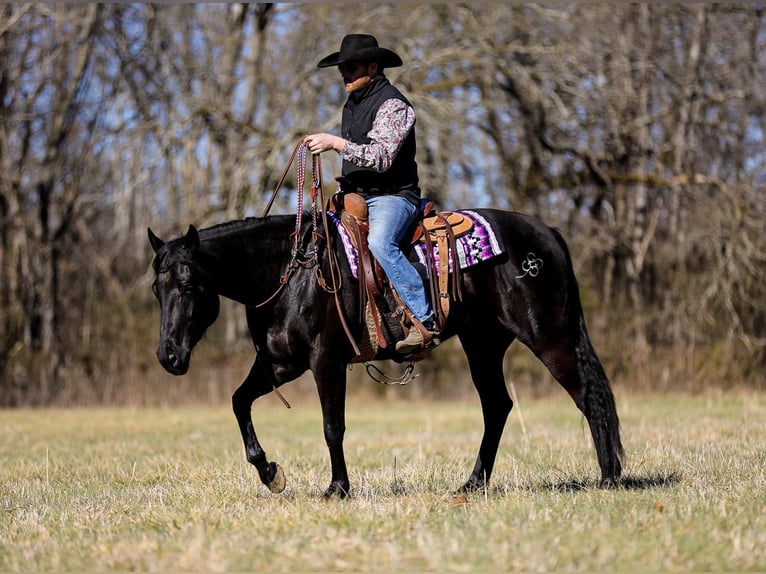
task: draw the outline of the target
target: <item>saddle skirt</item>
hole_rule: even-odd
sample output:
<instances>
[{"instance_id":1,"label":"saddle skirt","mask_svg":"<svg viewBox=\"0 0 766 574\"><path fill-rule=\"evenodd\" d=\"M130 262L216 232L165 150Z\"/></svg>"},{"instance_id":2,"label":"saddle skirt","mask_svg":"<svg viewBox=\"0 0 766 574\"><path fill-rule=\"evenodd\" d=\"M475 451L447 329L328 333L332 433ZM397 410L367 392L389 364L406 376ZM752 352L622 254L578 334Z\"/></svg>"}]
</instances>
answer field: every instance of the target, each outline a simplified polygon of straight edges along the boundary
<instances>
[{"instance_id":1,"label":"saddle skirt","mask_svg":"<svg viewBox=\"0 0 766 574\"><path fill-rule=\"evenodd\" d=\"M477 212L469 210L463 210L455 212L468 218L473 224L470 230L456 238L457 259L459 263L460 269L466 269L502 254L504 250L489 222ZM344 251L354 277L358 279L359 261L359 254L344 226L341 223L339 215L335 211L327 210L328 218L336 224ZM417 241L412 247L420 263L427 267L427 246L425 242ZM436 264L437 274L440 266L438 245L432 245L434 260ZM449 256L449 272L453 272L453 257L450 249Z\"/></svg>"}]
</instances>

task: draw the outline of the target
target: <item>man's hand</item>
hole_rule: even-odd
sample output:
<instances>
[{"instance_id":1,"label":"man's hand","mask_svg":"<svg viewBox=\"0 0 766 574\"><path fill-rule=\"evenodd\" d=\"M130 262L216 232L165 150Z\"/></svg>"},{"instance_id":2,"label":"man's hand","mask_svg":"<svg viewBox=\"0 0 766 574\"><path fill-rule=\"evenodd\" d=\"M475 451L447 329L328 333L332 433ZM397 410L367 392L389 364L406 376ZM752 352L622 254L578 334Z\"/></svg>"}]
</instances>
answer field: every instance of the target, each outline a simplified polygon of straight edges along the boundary
<instances>
[{"instance_id":1,"label":"man's hand","mask_svg":"<svg viewBox=\"0 0 766 574\"><path fill-rule=\"evenodd\" d=\"M309 151L313 154L318 154L330 150L334 150L339 153L341 153L346 144L346 140L328 133L316 133L305 137L303 141L308 145Z\"/></svg>"}]
</instances>

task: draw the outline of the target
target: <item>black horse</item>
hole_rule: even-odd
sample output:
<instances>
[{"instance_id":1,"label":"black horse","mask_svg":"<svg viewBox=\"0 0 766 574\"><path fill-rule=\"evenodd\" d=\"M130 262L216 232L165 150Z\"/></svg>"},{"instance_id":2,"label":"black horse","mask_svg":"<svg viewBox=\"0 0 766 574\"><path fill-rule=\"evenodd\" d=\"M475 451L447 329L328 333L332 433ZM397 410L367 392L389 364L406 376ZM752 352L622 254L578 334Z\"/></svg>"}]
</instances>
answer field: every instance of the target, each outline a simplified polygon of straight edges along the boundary
<instances>
[{"instance_id":1,"label":"black horse","mask_svg":"<svg viewBox=\"0 0 766 574\"><path fill-rule=\"evenodd\" d=\"M231 399L243 439L247 460L255 466L263 483L276 493L284 489L284 475L277 463L269 461L257 438L251 415L252 401L310 370L317 386L322 409L324 434L330 453L331 483L323 495L345 497L350 488L343 446L345 426L346 370L356 357L340 315L342 309L353 336L359 340L365 327L358 308L359 294L346 257L340 255L333 270L330 249L337 250L338 230L334 225L300 225L299 242L293 243L296 227L294 216L275 215L226 223L198 231L192 225L183 237L165 242L149 231L149 240L156 255L153 264L156 277L152 287L161 307L160 339L157 354L162 367L176 376L188 372L191 351L218 316L220 295L246 305L247 321L257 354L251 370ZM620 479L623 451L614 397L607 377L589 339L569 252L560 233L528 215L492 209L477 209L505 247L505 254L472 267L461 273L462 302L453 305L440 339L459 336L483 410L484 432L475 465L461 491L470 492L485 487L490 479L503 429L513 405L503 375L503 356L516 338L530 348L569 394L588 421L601 471L601 486L610 487ZM327 279L333 272L340 273L342 288L337 302ZM377 358L401 360L390 345L377 351ZM295 257L295 245L301 253L311 252L311 257Z\"/></svg>"}]
</instances>

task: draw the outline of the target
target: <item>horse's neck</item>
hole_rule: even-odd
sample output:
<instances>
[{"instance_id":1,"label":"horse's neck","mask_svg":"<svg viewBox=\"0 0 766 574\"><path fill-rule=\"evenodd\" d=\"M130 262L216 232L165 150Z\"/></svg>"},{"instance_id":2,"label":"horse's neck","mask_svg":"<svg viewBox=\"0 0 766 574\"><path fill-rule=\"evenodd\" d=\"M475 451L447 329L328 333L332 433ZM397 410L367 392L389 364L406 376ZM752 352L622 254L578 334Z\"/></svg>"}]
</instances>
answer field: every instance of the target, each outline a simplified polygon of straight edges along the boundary
<instances>
[{"instance_id":1,"label":"horse's neck","mask_svg":"<svg viewBox=\"0 0 766 574\"><path fill-rule=\"evenodd\" d=\"M267 297L279 286L280 278L290 260L291 248L291 234L294 228L294 220L286 216L272 216L217 226L201 231L200 236L201 240L198 261L213 279L219 293L223 296L245 304L257 304Z\"/></svg>"}]
</instances>

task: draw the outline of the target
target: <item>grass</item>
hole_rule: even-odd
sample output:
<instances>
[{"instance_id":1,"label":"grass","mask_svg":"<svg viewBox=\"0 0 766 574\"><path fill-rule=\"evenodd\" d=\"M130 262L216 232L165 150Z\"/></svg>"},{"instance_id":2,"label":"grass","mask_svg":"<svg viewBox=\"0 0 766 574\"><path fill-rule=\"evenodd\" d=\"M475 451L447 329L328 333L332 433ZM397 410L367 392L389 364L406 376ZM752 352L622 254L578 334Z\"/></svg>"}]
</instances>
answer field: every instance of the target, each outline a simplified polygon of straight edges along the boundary
<instances>
[{"instance_id":1,"label":"grass","mask_svg":"<svg viewBox=\"0 0 766 574\"><path fill-rule=\"evenodd\" d=\"M329 466L318 405L309 398L288 411L270 397L254 404L255 427L271 459L279 462L287 473L288 487L280 496L269 493L246 462L233 416L224 408L1 411L0 419L0 571L39 570L205 570L335 571L610 570L765 570L766 564L766 399L754 394L618 397L627 456L624 487L610 492L596 488L598 471L585 422L567 398L522 402L523 421L513 412L502 443L492 487L463 501L451 493L467 479L482 431L478 402L352 404L348 408L346 450L354 493L347 501L321 501L320 494L329 483Z\"/></svg>"}]
</instances>

